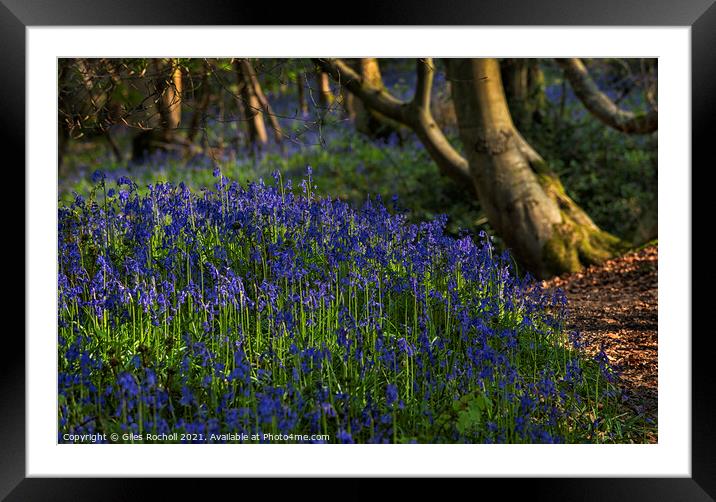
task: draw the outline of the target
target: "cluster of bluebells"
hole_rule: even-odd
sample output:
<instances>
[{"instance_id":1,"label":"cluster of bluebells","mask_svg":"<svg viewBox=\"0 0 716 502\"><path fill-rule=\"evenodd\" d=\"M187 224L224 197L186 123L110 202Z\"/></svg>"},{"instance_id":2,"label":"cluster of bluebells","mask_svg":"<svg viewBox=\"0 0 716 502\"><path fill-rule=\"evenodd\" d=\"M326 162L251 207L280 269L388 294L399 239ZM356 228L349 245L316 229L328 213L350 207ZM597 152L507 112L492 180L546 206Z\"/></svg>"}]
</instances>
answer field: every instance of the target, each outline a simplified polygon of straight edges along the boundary
<instances>
[{"instance_id":1,"label":"cluster of bluebells","mask_svg":"<svg viewBox=\"0 0 716 502\"><path fill-rule=\"evenodd\" d=\"M611 368L603 355L591 362L578 354L579 340L564 333L566 302L561 292L545 292L529 277L516 277L508 255L496 253L488 236L454 238L443 234L444 218L412 225L398 209L389 210L378 200L368 200L359 211L340 201L316 196L310 171L300 187L283 184L276 172L275 184L255 183L243 187L217 173L215 189L192 193L185 185L158 184L141 196L132 180L123 176L111 185L97 172L95 195L59 209L58 344L59 435L101 432L190 433L207 440L213 434L327 434L334 442L547 442L598 440L598 400L615 399Z\"/></svg>"}]
</instances>

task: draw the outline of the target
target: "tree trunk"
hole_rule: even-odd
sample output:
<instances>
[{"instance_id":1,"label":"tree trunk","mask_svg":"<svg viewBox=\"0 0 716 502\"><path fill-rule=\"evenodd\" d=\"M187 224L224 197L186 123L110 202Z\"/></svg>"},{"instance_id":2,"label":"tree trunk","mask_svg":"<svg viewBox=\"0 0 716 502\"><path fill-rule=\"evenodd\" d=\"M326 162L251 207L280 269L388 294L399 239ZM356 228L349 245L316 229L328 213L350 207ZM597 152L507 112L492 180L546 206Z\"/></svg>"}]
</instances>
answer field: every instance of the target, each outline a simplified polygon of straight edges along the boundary
<instances>
[{"instance_id":1,"label":"tree trunk","mask_svg":"<svg viewBox=\"0 0 716 502\"><path fill-rule=\"evenodd\" d=\"M531 105L532 122L539 124L543 122L545 117L545 111L547 107L547 100L545 92L545 77L541 67L539 59L532 58L528 60L528 75L529 97Z\"/></svg>"},{"instance_id":2,"label":"tree trunk","mask_svg":"<svg viewBox=\"0 0 716 502\"><path fill-rule=\"evenodd\" d=\"M141 161L154 152L160 150L167 150L168 146L176 141L176 132L181 120L181 103L182 81L181 69L175 60L167 59L153 59L152 64L155 75L153 79L153 89L159 122L158 128L144 130L138 133L132 140L132 161Z\"/></svg>"},{"instance_id":3,"label":"tree trunk","mask_svg":"<svg viewBox=\"0 0 716 502\"><path fill-rule=\"evenodd\" d=\"M204 124L204 119L210 101L211 93L209 87L209 81L210 69L205 62L199 88L200 94L198 101L195 98L195 109L191 119L187 135L187 145L189 149L194 141L199 130L199 126Z\"/></svg>"},{"instance_id":4,"label":"tree trunk","mask_svg":"<svg viewBox=\"0 0 716 502\"><path fill-rule=\"evenodd\" d=\"M176 131L181 121L181 106L182 78L181 69L175 60L168 60L162 63L155 59L155 65L158 75L156 86L160 98L157 102L158 110L160 118L160 126L163 140L167 143L172 142Z\"/></svg>"},{"instance_id":5,"label":"tree trunk","mask_svg":"<svg viewBox=\"0 0 716 502\"><path fill-rule=\"evenodd\" d=\"M249 59L242 59L241 62L244 75L248 77L248 85L250 85L258 101L265 116L268 120L271 127L274 132L274 137L277 144L281 144L283 137L283 133L277 117L264 93L254 68Z\"/></svg>"},{"instance_id":6,"label":"tree trunk","mask_svg":"<svg viewBox=\"0 0 716 502\"><path fill-rule=\"evenodd\" d=\"M530 124L528 107L529 89L528 83L529 79L527 60L523 58L511 58L504 60L501 64L501 73L504 89L510 112L517 127L523 130L527 129Z\"/></svg>"},{"instance_id":7,"label":"tree trunk","mask_svg":"<svg viewBox=\"0 0 716 502\"><path fill-rule=\"evenodd\" d=\"M475 190L492 226L522 263L539 277L577 271L584 265L598 263L612 256L621 244L617 238L599 229L588 216L566 193L559 179L547 166L544 161L524 139L514 125L507 103L500 73L500 67L497 59L448 59L448 77L451 81L461 140L465 148Z\"/></svg>"},{"instance_id":8,"label":"tree trunk","mask_svg":"<svg viewBox=\"0 0 716 502\"><path fill-rule=\"evenodd\" d=\"M501 74L508 105L515 124L518 129L524 131L528 130L536 123L541 122L543 110L545 106L544 85L544 76L541 70L537 59L512 58L503 60L501 67Z\"/></svg>"},{"instance_id":9,"label":"tree trunk","mask_svg":"<svg viewBox=\"0 0 716 502\"><path fill-rule=\"evenodd\" d=\"M58 62L58 142L58 172L62 169L70 135L70 125L72 122L72 117L71 110L67 103L67 98L69 91L66 87L66 81L69 71L69 59L59 57Z\"/></svg>"},{"instance_id":10,"label":"tree trunk","mask_svg":"<svg viewBox=\"0 0 716 502\"><path fill-rule=\"evenodd\" d=\"M329 108L333 101L334 97L331 90L330 85L330 81L329 76L326 72L320 71L316 72L316 76L318 91L318 101L319 107L325 109Z\"/></svg>"},{"instance_id":11,"label":"tree trunk","mask_svg":"<svg viewBox=\"0 0 716 502\"><path fill-rule=\"evenodd\" d=\"M353 100L351 103L351 109L349 113L355 124L356 130L373 139L380 138L388 139L393 133L397 134L399 125L378 112L368 107L359 100ZM367 84L377 89L384 90L385 86L383 82L378 60L375 58L362 58L355 61L353 66L356 71Z\"/></svg>"},{"instance_id":12,"label":"tree trunk","mask_svg":"<svg viewBox=\"0 0 716 502\"><path fill-rule=\"evenodd\" d=\"M297 86L297 92L299 108L299 111L302 117L308 116L308 104L306 99L305 92L306 78L305 73L302 72L298 74L296 82Z\"/></svg>"},{"instance_id":13,"label":"tree trunk","mask_svg":"<svg viewBox=\"0 0 716 502\"><path fill-rule=\"evenodd\" d=\"M251 84L250 78L247 74L241 59L236 62L237 79L239 88L239 94L247 128L249 141L250 146L263 146L267 144L268 140L265 124L261 111L261 104L253 86Z\"/></svg>"},{"instance_id":14,"label":"tree trunk","mask_svg":"<svg viewBox=\"0 0 716 502\"><path fill-rule=\"evenodd\" d=\"M111 130L108 126L104 131L104 135L114 155L116 160L121 163L124 159L123 158L122 152L118 144L114 138L111 133Z\"/></svg>"},{"instance_id":15,"label":"tree trunk","mask_svg":"<svg viewBox=\"0 0 716 502\"><path fill-rule=\"evenodd\" d=\"M599 229L584 212L566 193L559 179L515 128L508 107L500 75L499 63L494 59L451 59L446 61L462 142L467 152L467 160L453 148L435 122L430 111L430 95L434 74L434 65L430 58L418 60L416 90L412 101L403 103L385 90L373 87L341 59L316 59L317 63L337 81L342 83L368 106L413 130L443 173L473 189L485 209L491 224L521 262L539 278L578 270L585 264L599 263L624 246L620 240Z\"/></svg>"}]
</instances>

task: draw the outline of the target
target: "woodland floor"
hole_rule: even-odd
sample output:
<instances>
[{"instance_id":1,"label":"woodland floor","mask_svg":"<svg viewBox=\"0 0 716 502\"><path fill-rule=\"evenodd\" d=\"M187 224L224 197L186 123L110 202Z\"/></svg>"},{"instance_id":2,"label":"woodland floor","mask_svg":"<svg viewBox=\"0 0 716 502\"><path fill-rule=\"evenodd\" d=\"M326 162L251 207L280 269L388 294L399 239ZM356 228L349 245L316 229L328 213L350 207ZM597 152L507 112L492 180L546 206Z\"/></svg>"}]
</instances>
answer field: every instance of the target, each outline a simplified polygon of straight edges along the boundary
<instances>
[{"instance_id":1,"label":"woodland floor","mask_svg":"<svg viewBox=\"0 0 716 502\"><path fill-rule=\"evenodd\" d=\"M626 390L629 398L624 404L653 424L653 432L647 435L647 442L656 442L658 369L657 351L658 327L657 261L658 247L651 246L608 261L598 267L590 267L580 272L552 279L543 283L546 288L560 287L567 294L569 311L568 329L579 331L588 345L587 352L596 354L603 343L609 359L620 372L621 387Z\"/></svg>"}]
</instances>

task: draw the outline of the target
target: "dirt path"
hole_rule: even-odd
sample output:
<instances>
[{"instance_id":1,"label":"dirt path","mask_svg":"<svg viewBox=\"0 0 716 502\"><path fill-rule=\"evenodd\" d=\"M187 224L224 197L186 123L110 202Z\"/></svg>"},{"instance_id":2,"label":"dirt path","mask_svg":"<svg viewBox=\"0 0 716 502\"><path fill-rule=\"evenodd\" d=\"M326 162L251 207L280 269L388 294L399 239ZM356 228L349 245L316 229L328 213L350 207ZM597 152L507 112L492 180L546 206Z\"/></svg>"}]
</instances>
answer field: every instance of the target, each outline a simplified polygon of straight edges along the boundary
<instances>
[{"instance_id":1,"label":"dirt path","mask_svg":"<svg viewBox=\"0 0 716 502\"><path fill-rule=\"evenodd\" d=\"M657 262L658 249L655 245L606 262L598 267L591 267L581 272L543 282L545 287L560 287L565 291L569 304L569 330L578 330L591 346L590 351L598 352L600 344L604 343L609 360L620 369L622 384L629 394L628 406L655 424L657 419L658 385L657 337L658 325ZM654 435L651 441L657 441Z\"/></svg>"}]
</instances>

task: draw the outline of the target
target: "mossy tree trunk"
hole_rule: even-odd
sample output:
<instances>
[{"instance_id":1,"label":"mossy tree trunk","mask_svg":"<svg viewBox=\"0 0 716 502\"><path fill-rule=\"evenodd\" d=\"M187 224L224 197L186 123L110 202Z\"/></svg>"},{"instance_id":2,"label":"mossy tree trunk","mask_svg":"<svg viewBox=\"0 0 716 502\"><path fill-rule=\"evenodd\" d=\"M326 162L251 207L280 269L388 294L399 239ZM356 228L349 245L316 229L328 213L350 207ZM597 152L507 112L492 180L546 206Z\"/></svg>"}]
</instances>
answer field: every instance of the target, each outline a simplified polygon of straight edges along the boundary
<instances>
[{"instance_id":1,"label":"mossy tree trunk","mask_svg":"<svg viewBox=\"0 0 716 502\"><path fill-rule=\"evenodd\" d=\"M540 278L578 270L584 265L598 263L612 256L621 245L619 239L599 229L589 217L566 193L558 177L549 168L541 157L525 140L514 125L508 106L501 78L499 61L489 59L447 59L448 78L451 82L461 141L464 145L471 176L475 190L492 226L522 263Z\"/></svg>"},{"instance_id":2,"label":"mossy tree trunk","mask_svg":"<svg viewBox=\"0 0 716 502\"><path fill-rule=\"evenodd\" d=\"M413 130L442 172L471 189L477 195L492 225L522 264L536 276L545 277L579 270L584 265L598 263L610 257L623 246L620 240L598 228L585 212L567 195L558 177L549 168L541 157L525 140L514 125L508 106L500 74L500 67L497 59L449 59L446 63L462 141L466 151L466 158L455 150L435 122L430 111L430 94L435 70L432 58L418 59L415 95L410 102L400 101L384 89L374 87L341 59L321 59L316 62L371 108Z\"/></svg>"}]
</instances>

